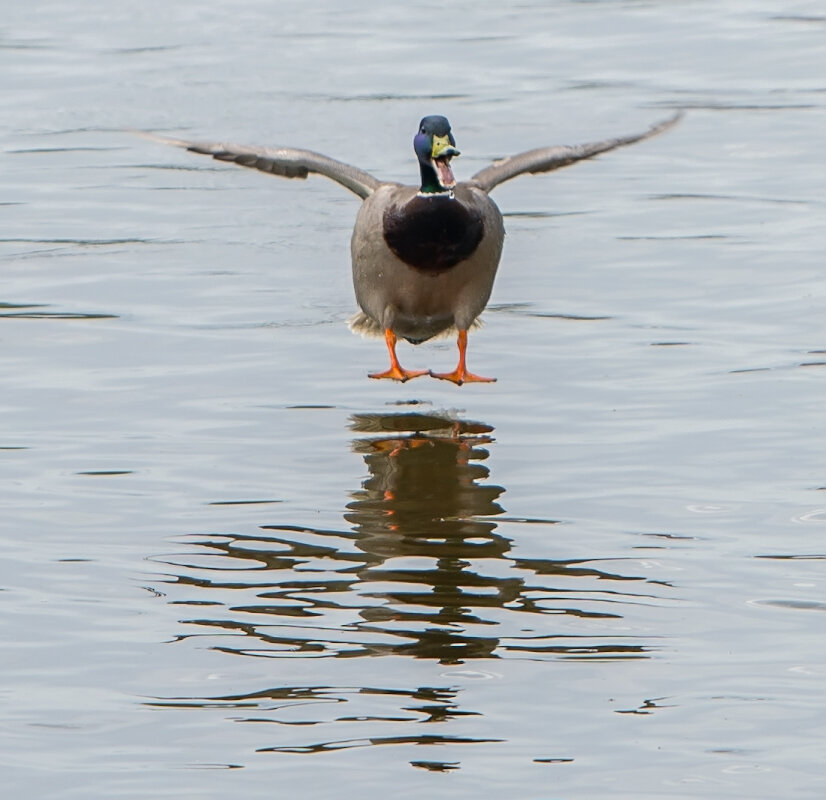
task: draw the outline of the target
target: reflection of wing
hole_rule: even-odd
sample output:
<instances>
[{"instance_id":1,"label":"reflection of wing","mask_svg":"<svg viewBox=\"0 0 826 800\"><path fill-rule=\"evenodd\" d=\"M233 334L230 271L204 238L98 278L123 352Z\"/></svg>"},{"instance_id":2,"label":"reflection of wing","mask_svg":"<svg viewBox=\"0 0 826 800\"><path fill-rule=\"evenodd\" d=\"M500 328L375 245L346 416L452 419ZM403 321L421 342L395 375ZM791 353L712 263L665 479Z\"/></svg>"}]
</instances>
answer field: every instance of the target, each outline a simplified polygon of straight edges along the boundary
<instances>
[{"instance_id":1,"label":"reflection of wing","mask_svg":"<svg viewBox=\"0 0 826 800\"><path fill-rule=\"evenodd\" d=\"M164 137L153 134L141 134L156 141L186 149L192 152L209 155L218 160L229 162L288 178L306 178L309 173L316 173L334 180L362 198L369 196L382 182L366 172L352 166L312 151L288 148L264 148L222 143L194 142Z\"/></svg>"},{"instance_id":2,"label":"reflection of wing","mask_svg":"<svg viewBox=\"0 0 826 800\"><path fill-rule=\"evenodd\" d=\"M528 151L511 156L493 164L474 175L471 181L488 193L497 185L524 173L540 173L554 170L614 149L641 141L663 132L674 126L684 116L681 112L668 119L651 127L648 131L638 134L614 138L576 146L552 146Z\"/></svg>"}]
</instances>

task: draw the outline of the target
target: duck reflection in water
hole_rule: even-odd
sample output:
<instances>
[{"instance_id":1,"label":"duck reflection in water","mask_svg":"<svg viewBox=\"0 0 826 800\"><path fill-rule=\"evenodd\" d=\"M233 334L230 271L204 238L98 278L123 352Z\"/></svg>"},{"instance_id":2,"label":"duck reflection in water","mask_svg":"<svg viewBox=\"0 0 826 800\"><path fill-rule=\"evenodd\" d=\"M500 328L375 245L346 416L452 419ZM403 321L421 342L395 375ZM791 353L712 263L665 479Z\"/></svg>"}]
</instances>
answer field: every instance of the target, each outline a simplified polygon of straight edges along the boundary
<instances>
[{"instance_id":1,"label":"duck reflection in water","mask_svg":"<svg viewBox=\"0 0 826 800\"><path fill-rule=\"evenodd\" d=\"M499 503L505 489L488 482L487 448L493 441L493 427L444 414L357 414L349 422L356 435L351 447L364 459L368 473L360 488L353 491L344 516L350 527L333 530L290 524L256 524L255 532L197 535L187 553L162 560L175 569L164 592L174 604L200 609L196 617L180 620L197 631L178 636L229 654L255 658L288 659L295 675L296 659L410 656L451 665L482 658L619 659L648 658L649 645L644 636L629 630L625 612L646 602L658 602L650 578L605 571L605 558L554 559L530 556L530 536L517 555L511 552L512 541L497 531L525 525L554 526L556 521L507 517ZM352 671L316 664L305 681L202 696L157 697L150 706L217 708L237 721L272 722L288 727L260 752L319 753L361 746L411 744L464 744L491 740L457 736L451 722L477 713L460 702L461 689L450 685L399 685L398 671L386 683L374 668L365 670L365 683L352 684ZM295 741L295 725L323 726L323 732ZM429 769L449 769L447 762L415 762ZM443 723L436 734L419 723ZM543 555L552 544L540 544Z\"/></svg>"},{"instance_id":2,"label":"duck reflection in water","mask_svg":"<svg viewBox=\"0 0 826 800\"><path fill-rule=\"evenodd\" d=\"M498 643L498 638L466 635L465 625L486 624L472 609L503 605L519 595L520 580L481 575L473 570L473 560L502 558L510 549L510 540L495 533L496 523L487 518L504 513L497 501L504 490L501 486L482 484L490 472L482 463L489 455L484 446L492 442L492 427L443 415L407 414L352 416L351 427L355 432L371 435L356 439L353 448L364 456L370 475L348 505L347 520L358 535L358 547L371 557L359 575L363 583L393 585L384 591L371 591L370 596L388 601L383 606L364 607L362 614L366 621L415 627L404 632L413 641L394 650L451 663L474 657L490 657Z\"/></svg>"},{"instance_id":3,"label":"duck reflection in water","mask_svg":"<svg viewBox=\"0 0 826 800\"><path fill-rule=\"evenodd\" d=\"M256 524L257 531L194 535L187 553L161 560L174 568L175 604L196 607L213 606L207 618L181 620L202 630L179 637L210 636L221 651L254 657L341 657L404 655L454 664L471 659L503 657L621 659L647 657L648 646L613 624L641 602L653 602L656 580L605 570L606 557L554 559L530 556L529 535L517 556L500 528L517 531L526 524L550 531L556 520L508 517L499 503L505 488L488 482L487 448L493 441L493 427L441 412L352 415L353 450L363 457L369 476L353 491L344 516L350 528L328 529L296 524Z\"/></svg>"},{"instance_id":4,"label":"duck reflection in water","mask_svg":"<svg viewBox=\"0 0 826 800\"><path fill-rule=\"evenodd\" d=\"M490 453L482 446L493 442L491 426L441 416L414 414L394 415L357 415L352 418L352 430L373 435L356 439L352 447L363 456L370 473L361 490L354 492L345 517L359 534L380 539L391 534L389 554L396 555L410 547L412 552L420 552L423 546L432 554L432 543L443 540L457 548L456 554L479 554L479 542L465 540L491 535L496 527L495 522L482 518L503 514L503 508L496 502L504 491L504 487L478 484L490 474L487 467L477 462L486 460ZM498 537L492 555L501 555L508 550L507 540ZM368 545L371 552L381 552L382 542Z\"/></svg>"}]
</instances>

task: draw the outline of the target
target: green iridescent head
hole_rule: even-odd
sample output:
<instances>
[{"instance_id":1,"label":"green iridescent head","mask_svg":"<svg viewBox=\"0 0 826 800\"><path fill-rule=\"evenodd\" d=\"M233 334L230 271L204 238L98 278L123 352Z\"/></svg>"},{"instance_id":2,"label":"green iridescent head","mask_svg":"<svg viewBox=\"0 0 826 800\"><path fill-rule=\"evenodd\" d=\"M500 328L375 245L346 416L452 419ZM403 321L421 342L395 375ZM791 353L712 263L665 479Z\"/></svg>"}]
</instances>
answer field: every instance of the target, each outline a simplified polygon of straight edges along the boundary
<instances>
[{"instance_id":1,"label":"green iridescent head","mask_svg":"<svg viewBox=\"0 0 826 800\"><path fill-rule=\"evenodd\" d=\"M459 154L448 120L442 116L434 115L423 118L420 123L418 132L414 138L414 149L419 159L422 182L420 191L425 194L448 192L455 186L456 182L450 167L450 160Z\"/></svg>"}]
</instances>

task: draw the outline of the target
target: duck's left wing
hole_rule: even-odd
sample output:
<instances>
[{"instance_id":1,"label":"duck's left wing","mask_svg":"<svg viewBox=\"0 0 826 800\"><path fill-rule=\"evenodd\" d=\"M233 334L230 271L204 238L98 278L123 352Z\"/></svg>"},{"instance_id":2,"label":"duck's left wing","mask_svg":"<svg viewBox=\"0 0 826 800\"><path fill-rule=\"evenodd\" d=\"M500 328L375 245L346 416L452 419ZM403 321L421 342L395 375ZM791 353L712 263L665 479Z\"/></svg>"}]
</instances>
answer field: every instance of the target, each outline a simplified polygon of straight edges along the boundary
<instances>
[{"instance_id":1,"label":"duck's left wing","mask_svg":"<svg viewBox=\"0 0 826 800\"><path fill-rule=\"evenodd\" d=\"M232 163L288 178L305 178L311 173L322 175L337 182L363 199L369 196L382 182L366 172L350 165L309 150L286 148L266 148L223 143L196 142L164 137L155 134L141 133L146 137L163 143L183 148L192 152L211 156L215 159Z\"/></svg>"},{"instance_id":2,"label":"duck's left wing","mask_svg":"<svg viewBox=\"0 0 826 800\"><path fill-rule=\"evenodd\" d=\"M471 182L488 192L501 183L524 173L539 173L551 171L614 149L648 139L673 127L684 116L681 112L657 124L640 134L631 135L575 146L552 146L524 152L501 160L480 171L472 177Z\"/></svg>"}]
</instances>

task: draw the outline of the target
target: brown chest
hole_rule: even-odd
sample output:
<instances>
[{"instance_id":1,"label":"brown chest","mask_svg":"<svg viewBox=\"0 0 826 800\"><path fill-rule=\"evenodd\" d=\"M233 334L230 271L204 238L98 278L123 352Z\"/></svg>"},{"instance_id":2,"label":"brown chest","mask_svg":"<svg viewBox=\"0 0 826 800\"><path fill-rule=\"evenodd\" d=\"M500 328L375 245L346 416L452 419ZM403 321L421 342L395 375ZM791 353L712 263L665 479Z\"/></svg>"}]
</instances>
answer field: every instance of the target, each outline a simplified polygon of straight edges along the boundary
<instances>
[{"instance_id":1,"label":"brown chest","mask_svg":"<svg viewBox=\"0 0 826 800\"><path fill-rule=\"evenodd\" d=\"M412 267L429 272L440 272L448 269L473 255L484 235L483 215L475 208L447 195L422 196L418 195L402 205L391 205L383 214L383 237L390 250L402 261Z\"/></svg>"}]
</instances>

